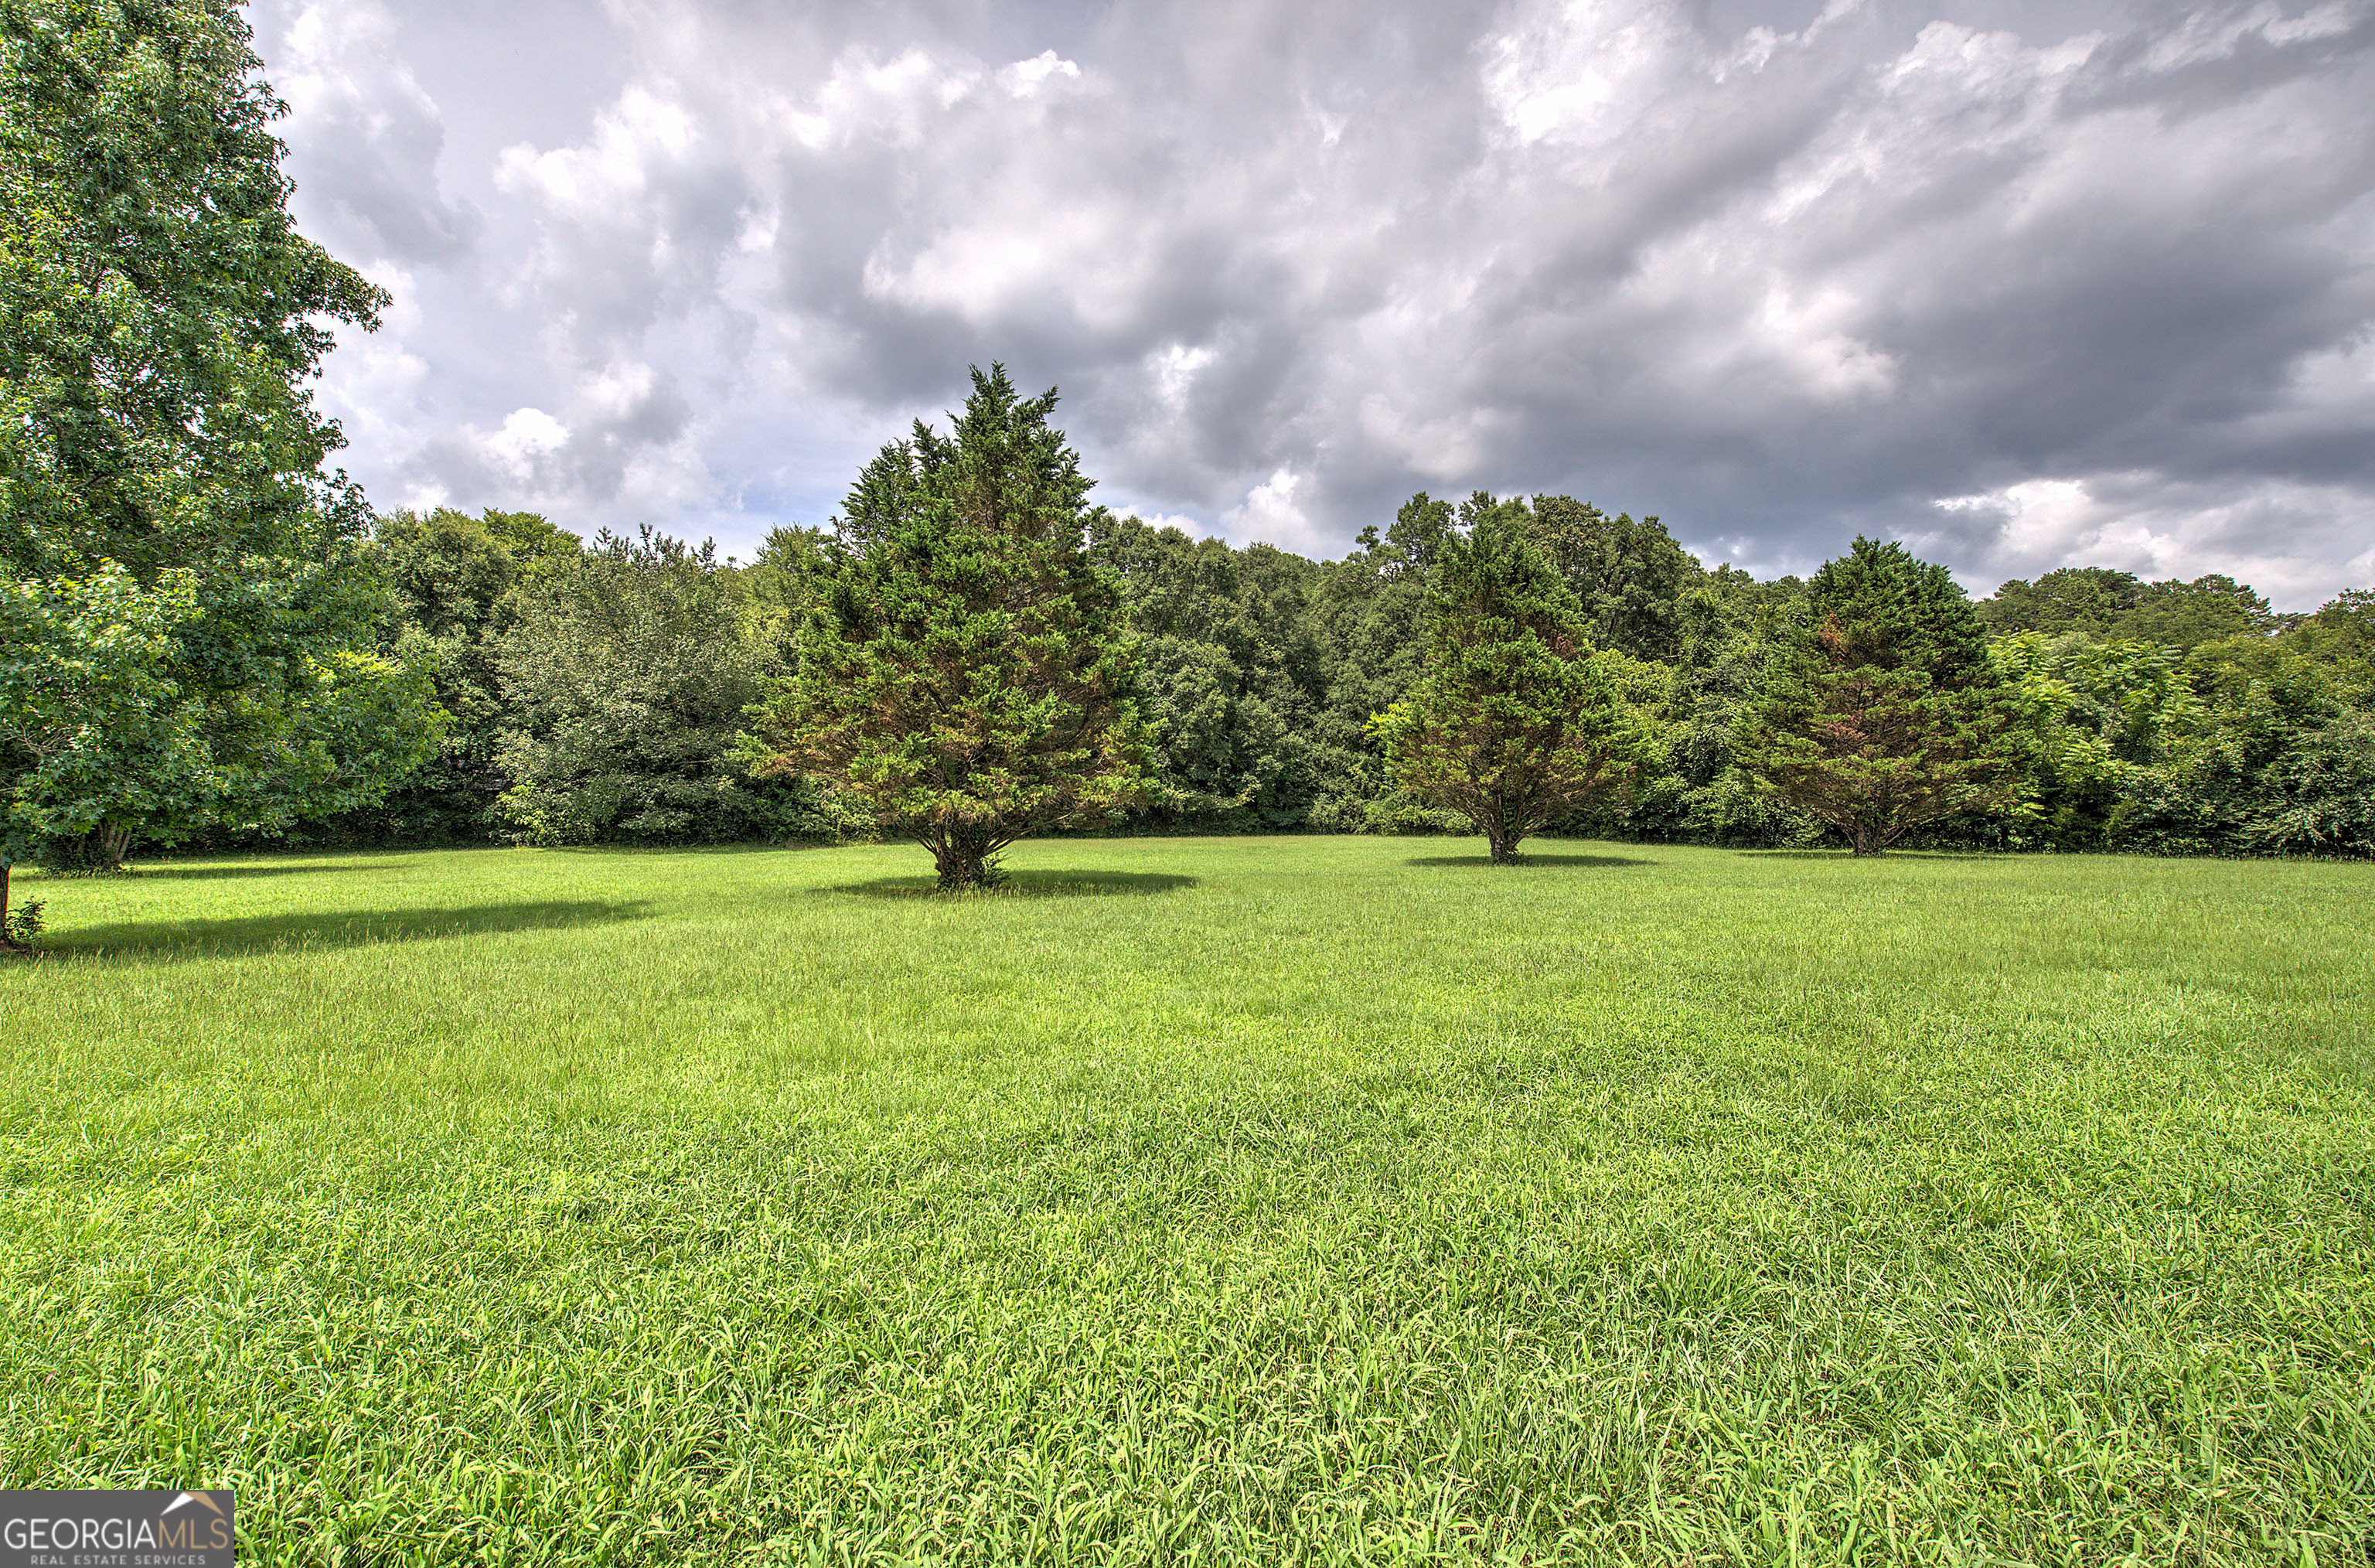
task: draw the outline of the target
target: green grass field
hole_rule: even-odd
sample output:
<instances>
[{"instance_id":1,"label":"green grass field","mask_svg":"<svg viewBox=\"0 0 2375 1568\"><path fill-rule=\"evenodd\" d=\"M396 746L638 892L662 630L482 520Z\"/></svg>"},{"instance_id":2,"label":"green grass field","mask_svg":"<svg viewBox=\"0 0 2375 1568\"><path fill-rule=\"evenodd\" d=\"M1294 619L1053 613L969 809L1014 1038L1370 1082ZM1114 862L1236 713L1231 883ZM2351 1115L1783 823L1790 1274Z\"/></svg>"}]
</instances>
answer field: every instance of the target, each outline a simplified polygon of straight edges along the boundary
<instances>
[{"instance_id":1,"label":"green grass field","mask_svg":"<svg viewBox=\"0 0 2375 1568\"><path fill-rule=\"evenodd\" d=\"M1760 854L1538 842L1532 865L1490 868L1475 840L1138 840L1025 844L1013 891L939 898L912 847L769 853L470 852L160 863L112 881L18 881L50 906L53 952L3 967L0 1479L9 1487L232 1485L248 1562L2282 1562L2364 1564L2375 1521L2375 867L2360 865Z\"/></svg>"}]
</instances>

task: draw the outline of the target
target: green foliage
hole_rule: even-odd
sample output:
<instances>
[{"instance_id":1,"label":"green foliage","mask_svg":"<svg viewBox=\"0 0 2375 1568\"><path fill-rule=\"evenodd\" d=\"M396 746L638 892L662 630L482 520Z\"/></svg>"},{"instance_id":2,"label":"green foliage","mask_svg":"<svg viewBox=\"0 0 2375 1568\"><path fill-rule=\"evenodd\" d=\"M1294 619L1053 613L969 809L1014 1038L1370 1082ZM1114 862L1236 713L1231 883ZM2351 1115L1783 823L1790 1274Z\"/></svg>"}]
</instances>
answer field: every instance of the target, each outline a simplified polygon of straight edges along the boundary
<instances>
[{"instance_id":1,"label":"green foliage","mask_svg":"<svg viewBox=\"0 0 2375 1568\"><path fill-rule=\"evenodd\" d=\"M1156 749L1163 805L1180 817L1210 819L1242 811L1258 822L1256 801L1276 802L1291 764L1288 729L1272 708L1250 691L1246 671L1219 644L1157 635L1144 644L1140 685L1150 739Z\"/></svg>"},{"instance_id":2,"label":"green foliage","mask_svg":"<svg viewBox=\"0 0 2375 1568\"><path fill-rule=\"evenodd\" d=\"M1561 830L1641 841L1785 847L1818 843L1835 831L1742 766L1777 678L1800 666L1812 629L1806 584L1790 577L1762 584L1729 565L1706 572L1651 522L1636 524L1566 497L1497 498L1481 491L1459 505L1418 494L1341 561L1314 564L1259 545L1245 550L1122 519L1104 524L1092 553L1118 574L1134 625L1147 637L1144 701L1158 773L1155 816L1175 826L1398 832L1459 831L1466 822L1393 784L1368 717L1410 697L1427 649L1428 594L1447 546L1488 515L1564 550L1563 576L1585 607L1587 636L1617 638L1633 658L1620 680L1657 737L1633 788L1587 804L1560 820ZM2375 595L2346 594L2313 617L2275 617L2251 590L2219 578L2148 585L2129 574L2087 567L2009 584L1977 608L1997 633L1988 661L2002 732L1967 781L1977 786L1991 757L2004 775L1965 794L1960 810L1913 823L1896 841L2032 848L2359 854L2357 724L2374 685ZM2328 703L2276 702L2265 723L2205 701L2213 666L2187 657L2187 647L2254 646L2272 642L2329 670ZM1971 668L1974 643L1964 620L1959 661ZM2239 626L2242 639L2197 636Z\"/></svg>"},{"instance_id":3,"label":"green foliage","mask_svg":"<svg viewBox=\"0 0 2375 1568\"><path fill-rule=\"evenodd\" d=\"M974 393L946 438L918 420L911 439L886 445L852 489L798 634L798 670L758 713L750 755L764 776L814 775L867 805L881 829L930 848L944 885L963 888L995 878L993 855L1018 838L1117 819L1152 791L1136 700L1140 641L1127 631L1116 581L1083 553L1098 519L1084 499L1092 484L1048 420L1057 395L1022 398L1001 366L973 371Z\"/></svg>"},{"instance_id":4,"label":"green foliage","mask_svg":"<svg viewBox=\"0 0 2375 1568\"><path fill-rule=\"evenodd\" d=\"M2213 573L2184 583L2174 581L2148 584L2140 591L2134 609L2113 629L2117 634L2189 652L2205 643L2245 636L2263 636L2277 630L2280 624L2265 599L2227 575Z\"/></svg>"},{"instance_id":5,"label":"green foliage","mask_svg":"<svg viewBox=\"0 0 2375 1568\"><path fill-rule=\"evenodd\" d=\"M1333 831L1457 831L1466 824L1457 815L1423 806L1391 785L1380 742L1369 720L1406 698L1420 678L1426 650L1431 569L1444 543L1455 535L1457 509L1421 491L1400 508L1387 537L1364 529L1361 548L1324 570L1312 604L1312 619L1324 651L1323 679L1314 729L1321 766L1309 812L1309 824Z\"/></svg>"},{"instance_id":6,"label":"green foliage","mask_svg":"<svg viewBox=\"0 0 2375 1568\"><path fill-rule=\"evenodd\" d=\"M0 948L18 953L31 952L38 948L41 935L46 928L44 902L38 900L14 902L0 898Z\"/></svg>"},{"instance_id":7,"label":"green foliage","mask_svg":"<svg viewBox=\"0 0 2375 1568\"><path fill-rule=\"evenodd\" d=\"M30 859L40 846L74 838L124 813L126 784L144 792L131 804L144 815L187 815L221 790L216 764L205 743L202 705L183 698L171 673L176 631L199 615L196 575L184 569L167 569L145 585L114 561L103 561L85 575L0 580L0 738L9 788L6 819L0 820L0 863Z\"/></svg>"},{"instance_id":8,"label":"green foliage","mask_svg":"<svg viewBox=\"0 0 2375 1568\"><path fill-rule=\"evenodd\" d=\"M1991 632L2002 636L2031 631L2055 635L2074 631L2100 637L2113 635L2133 611L2145 585L2131 572L2098 567L2071 567L2045 572L2034 584L2022 580L2008 581L1976 608Z\"/></svg>"},{"instance_id":9,"label":"green foliage","mask_svg":"<svg viewBox=\"0 0 2375 1568\"><path fill-rule=\"evenodd\" d=\"M1275 836L1023 843L1010 853L1022 897L916 898L914 850L452 852L167 861L78 891L33 964L0 964L7 1182L0 1187L0 1486L66 1488L209 1482L239 1488L242 1562L750 1564L773 1562L1528 1564L1540 1568L2352 1563L2375 1520L2375 1429L2366 1418L2375 1306L2375 910L2357 864L1779 855L1534 841L1527 875L1499 873L1475 846Z\"/></svg>"},{"instance_id":10,"label":"green foliage","mask_svg":"<svg viewBox=\"0 0 2375 1568\"><path fill-rule=\"evenodd\" d=\"M1235 549L1219 539L1190 540L1179 531L1100 514L1091 527L1090 558L1115 573L1133 625L1145 638L1140 699L1157 779L1152 809L1164 821L1255 829L1292 827L1307 821L1316 799L1353 760L1319 734L1329 678L1329 651L1312 614L1324 569L1268 546Z\"/></svg>"},{"instance_id":11,"label":"green foliage","mask_svg":"<svg viewBox=\"0 0 2375 1568\"><path fill-rule=\"evenodd\" d=\"M1803 589L1792 580L1761 584L1735 568L1723 566L1685 595L1678 609L1681 652L1672 666L1635 665L1637 671L1657 671L1663 678L1651 683L1637 676L1636 703L1653 719L1659 748L1628 796L1588 808L1561 824L1562 831L1649 842L1699 843L1743 847L1797 847L1818 841L1826 831L1822 824L1771 796L1739 765L1738 746L1795 631L1791 615Z\"/></svg>"},{"instance_id":12,"label":"green foliage","mask_svg":"<svg viewBox=\"0 0 2375 1568\"><path fill-rule=\"evenodd\" d=\"M1566 496L1536 495L1530 510L1530 530L1582 605L1588 634L1596 646L1617 651L1637 660L1671 662L1681 654L1684 601L1706 576L1700 563L1676 542L1654 515L1637 522L1627 513L1610 518L1596 507Z\"/></svg>"},{"instance_id":13,"label":"green foliage","mask_svg":"<svg viewBox=\"0 0 2375 1568\"><path fill-rule=\"evenodd\" d=\"M448 726L439 750L372 808L327 823L323 835L337 842L431 843L480 837L510 826L493 808L507 782L499 759L505 734L515 725L501 675L500 643L518 625L523 597L567 573L580 550L579 541L536 513L488 511L475 518L445 507L424 513L398 510L377 520L369 557L387 591L382 645L395 657L429 669Z\"/></svg>"},{"instance_id":14,"label":"green foliage","mask_svg":"<svg viewBox=\"0 0 2375 1568\"><path fill-rule=\"evenodd\" d=\"M2367 854L2375 846L2375 671L2352 660L2317 657L2333 646L2297 633L2278 640L2249 634L2199 645L2189 655L2159 643L2027 633L1997 642L1994 655L2026 713L2016 749L2022 803L2002 830L2008 847L2130 848L2182 854Z\"/></svg>"},{"instance_id":15,"label":"green foliage","mask_svg":"<svg viewBox=\"0 0 2375 1568\"><path fill-rule=\"evenodd\" d=\"M1575 595L1529 537L1524 523L1481 495L1471 503L1469 533L1450 536L1440 545L1430 599L1426 666L1412 693L1371 721L1394 781L1421 799L1462 817L1485 837L1493 861L1510 862L1524 838L1622 783L1648 748L1634 707L1625 701L1610 666L1626 662L1620 654L1593 654Z\"/></svg>"},{"instance_id":16,"label":"green foliage","mask_svg":"<svg viewBox=\"0 0 2375 1568\"><path fill-rule=\"evenodd\" d=\"M2197 646L2186 659L2186 675L2197 702L2150 766L2140 773L2122 824L2122 841L2176 853L2367 852L2375 848L2375 749L2369 749L2370 692L2365 684L2266 638L2247 635Z\"/></svg>"},{"instance_id":17,"label":"green foliage","mask_svg":"<svg viewBox=\"0 0 2375 1568\"><path fill-rule=\"evenodd\" d=\"M1742 765L1773 796L1840 832L1858 855L1881 853L1923 824L2000 803L2009 769L2003 738L2013 712L2000 674L1990 660L1982 623L1944 567L1918 560L1899 545L1857 537L1850 554L1827 562L1809 583L1801 615L1737 748Z\"/></svg>"},{"instance_id":18,"label":"green foliage","mask_svg":"<svg viewBox=\"0 0 2375 1568\"><path fill-rule=\"evenodd\" d=\"M423 671L365 653L378 605L370 574L357 567L362 499L323 466L341 437L312 407L307 387L339 321L370 327L384 296L291 229L271 123L280 107L258 83L245 24L229 0L18 0L0 9L0 564L8 577L13 636L0 651L10 749L0 760L12 843L70 844L98 827L167 840L242 825L267 831L375 798L434 746L440 725ZM41 695L54 679L77 695L70 711Z\"/></svg>"},{"instance_id":19,"label":"green foliage","mask_svg":"<svg viewBox=\"0 0 2375 1568\"><path fill-rule=\"evenodd\" d=\"M2176 651L2153 643L2027 631L1998 639L1990 649L2014 718L2005 737L2016 790L2001 833L2006 847L2109 848L2118 842L2130 819L2130 801L2145 771L2165 755L2173 737L2198 720L2201 710Z\"/></svg>"},{"instance_id":20,"label":"green foliage","mask_svg":"<svg viewBox=\"0 0 2375 1568\"><path fill-rule=\"evenodd\" d=\"M2343 592L2287 634L2286 641L2307 655L2329 662L2353 662L2375 666L2375 590L2360 589Z\"/></svg>"},{"instance_id":21,"label":"green foliage","mask_svg":"<svg viewBox=\"0 0 2375 1568\"><path fill-rule=\"evenodd\" d=\"M2277 630L2283 618L2275 616L2263 597L2225 574L2208 574L2190 582L2172 580L2146 583L2125 572L2090 567L2062 569L2043 574L2033 584L2018 580L2005 583L1978 608L1990 631L2002 635L2035 631L2051 635L2078 632L2096 637L2148 643L2185 652L2203 643L2247 634L2264 634Z\"/></svg>"},{"instance_id":22,"label":"green foliage","mask_svg":"<svg viewBox=\"0 0 2375 1568\"><path fill-rule=\"evenodd\" d=\"M585 551L548 558L544 578L519 589L515 624L493 643L506 708L494 760L510 784L494 804L497 817L525 842L545 844L609 842L675 843L838 837L845 825L813 783L746 778L735 749L745 712L784 668L783 628L706 543L696 549L645 528L633 541L604 533Z\"/></svg>"},{"instance_id":23,"label":"green foliage","mask_svg":"<svg viewBox=\"0 0 2375 1568\"><path fill-rule=\"evenodd\" d=\"M809 607L813 588L820 583L827 560L828 533L822 529L786 525L772 528L752 563L741 572L744 586L761 614L796 627Z\"/></svg>"},{"instance_id":24,"label":"green foliage","mask_svg":"<svg viewBox=\"0 0 2375 1568\"><path fill-rule=\"evenodd\" d=\"M1154 645L1149 657L1158 673L1148 698L1167 780L1182 774L1170 757L1176 737L1193 736L1203 749L1224 728L1233 736L1225 773L1213 769L1174 793L1179 819L1220 826L1307 827L1383 832L1464 831L1467 820L1392 784L1371 718L1411 695L1427 648L1430 583L1448 544L1492 515L1557 555L1563 577L1577 595L1586 638L1648 661L1676 643L1682 612L1667 597L1705 576L1653 519L1638 524L1564 496L1499 498L1479 491L1459 505L1419 492L1399 509L1389 528L1363 530L1359 548L1341 561L1314 566L1259 545L1240 553L1215 540L1176 540L1175 558L1194 554L1196 570L1154 570L1117 558L1138 625L1153 635L1200 639L1211 620L1258 627L1258 634L1222 636L1227 665ZM1256 782L1251 812L1193 784L1222 777ZM1590 815L1599 819L1628 815L1632 808L1609 800ZM1237 606L1218 618L1206 613L1222 597ZM1743 793L1749 813L1770 815L1769 808ZM1165 689L1163 676L1181 667L1176 689ZM1171 707L1196 716L1170 723ZM1280 565L1246 571L1265 557Z\"/></svg>"}]
</instances>

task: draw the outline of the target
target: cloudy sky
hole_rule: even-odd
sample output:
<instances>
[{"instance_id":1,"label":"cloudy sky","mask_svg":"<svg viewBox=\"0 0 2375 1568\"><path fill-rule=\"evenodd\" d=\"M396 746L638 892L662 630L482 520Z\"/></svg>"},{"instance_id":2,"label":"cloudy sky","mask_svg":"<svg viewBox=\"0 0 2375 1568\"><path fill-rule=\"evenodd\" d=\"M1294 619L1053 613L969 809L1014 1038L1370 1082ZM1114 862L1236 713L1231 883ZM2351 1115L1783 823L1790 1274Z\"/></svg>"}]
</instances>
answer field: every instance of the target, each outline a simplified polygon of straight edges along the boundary
<instances>
[{"instance_id":1,"label":"cloudy sky","mask_svg":"<svg viewBox=\"0 0 2375 1568\"><path fill-rule=\"evenodd\" d=\"M2191 5L2133 0L1178 0L1029 5L975 0L257 0L256 44L282 97L300 221L396 296L382 330L333 356L323 390L375 503L530 507L581 533L648 522L747 553L775 522L821 523L880 443L962 400L967 363L1003 360L1027 387L1052 384L1105 502L1201 531L1330 556L1413 491L1556 490L1664 520L1705 559L1803 571L1863 530L1906 538L1979 588L2072 561L2166 575L2230 571L2291 608L2375 582L2375 0Z\"/></svg>"}]
</instances>

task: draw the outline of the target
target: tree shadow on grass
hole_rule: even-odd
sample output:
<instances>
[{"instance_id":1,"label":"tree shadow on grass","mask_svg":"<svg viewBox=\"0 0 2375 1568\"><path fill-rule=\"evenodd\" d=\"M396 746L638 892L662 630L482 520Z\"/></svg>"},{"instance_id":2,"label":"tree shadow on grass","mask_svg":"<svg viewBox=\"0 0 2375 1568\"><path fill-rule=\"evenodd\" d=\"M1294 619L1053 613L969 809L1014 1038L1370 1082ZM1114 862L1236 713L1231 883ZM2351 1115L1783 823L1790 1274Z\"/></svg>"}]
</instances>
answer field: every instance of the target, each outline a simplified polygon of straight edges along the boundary
<instances>
[{"instance_id":1,"label":"tree shadow on grass","mask_svg":"<svg viewBox=\"0 0 2375 1568\"><path fill-rule=\"evenodd\" d=\"M514 931L593 926L642 918L643 903L591 901L546 901L440 908L334 911L181 921L160 918L61 929L42 938L41 950L60 956L235 956L278 951L320 951L368 945Z\"/></svg>"},{"instance_id":2,"label":"tree shadow on grass","mask_svg":"<svg viewBox=\"0 0 2375 1568\"><path fill-rule=\"evenodd\" d=\"M761 856L842 847L834 843L798 840L774 841L754 840L716 843L613 843L524 845L538 855L612 857L626 856Z\"/></svg>"},{"instance_id":3,"label":"tree shadow on grass","mask_svg":"<svg viewBox=\"0 0 2375 1568\"><path fill-rule=\"evenodd\" d=\"M1033 898L1159 894L1198 885L1199 878L1164 873L1045 869L1022 869L1010 872L1007 880L996 888L942 893L936 877L929 874L882 878L823 888L822 892L892 899L944 898Z\"/></svg>"},{"instance_id":4,"label":"tree shadow on grass","mask_svg":"<svg viewBox=\"0 0 2375 1568\"><path fill-rule=\"evenodd\" d=\"M1968 851L1939 851L1917 849L1890 849L1879 855L1862 857L1868 860L1917 859L1926 861L1960 861L2002 860L2011 858L2009 854ZM1848 860L1856 858L1849 849L1841 847L1818 849L1743 849L1733 852L1748 857L1830 860Z\"/></svg>"},{"instance_id":5,"label":"tree shadow on grass","mask_svg":"<svg viewBox=\"0 0 2375 1568\"><path fill-rule=\"evenodd\" d=\"M1652 861L1625 856L1580 854L1536 854L1520 851L1514 868L1558 867L1621 867L1651 865ZM1405 863L1413 867L1483 867L1494 865L1486 852L1470 855L1414 857Z\"/></svg>"},{"instance_id":6,"label":"tree shadow on grass","mask_svg":"<svg viewBox=\"0 0 2375 1568\"><path fill-rule=\"evenodd\" d=\"M135 881L171 880L207 880L367 870L396 864L392 861L366 861L313 862L300 864L166 865L146 866L136 863L125 875Z\"/></svg>"}]
</instances>

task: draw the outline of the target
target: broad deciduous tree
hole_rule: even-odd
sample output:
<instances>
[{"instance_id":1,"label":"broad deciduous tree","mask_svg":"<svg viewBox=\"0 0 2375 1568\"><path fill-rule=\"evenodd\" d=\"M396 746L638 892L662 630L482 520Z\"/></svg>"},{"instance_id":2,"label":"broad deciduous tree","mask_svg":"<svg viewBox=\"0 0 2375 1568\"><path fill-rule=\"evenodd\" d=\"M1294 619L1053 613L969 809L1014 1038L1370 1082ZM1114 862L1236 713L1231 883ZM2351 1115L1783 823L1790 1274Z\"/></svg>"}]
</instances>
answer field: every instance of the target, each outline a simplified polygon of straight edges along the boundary
<instances>
[{"instance_id":1,"label":"broad deciduous tree","mask_svg":"<svg viewBox=\"0 0 2375 1568\"><path fill-rule=\"evenodd\" d=\"M489 511L474 517L443 507L427 512L397 511L377 518L368 557L387 589L382 646L394 656L431 670L436 701L449 720L440 749L382 801L325 824L322 831L340 840L428 842L477 836L502 821L490 808L507 782L497 756L505 733L516 726L499 671L499 648L518 621L523 598L568 570L580 555L580 540L534 513Z\"/></svg>"},{"instance_id":2,"label":"broad deciduous tree","mask_svg":"<svg viewBox=\"0 0 2375 1568\"><path fill-rule=\"evenodd\" d=\"M165 839L227 824L271 827L372 799L434 745L438 721L423 674L372 654L379 593L354 556L369 514L359 491L321 467L341 437L313 408L308 385L337 321L371 327L381 292L294 231L271 123L281 108L254 76L258 63L233 0L14 0L0 8L0 556L23 624L65 641L8 643L0 690L34 691L45 669L71 664L89 698L62 729L52 713L23 708L0 716L7 842L0 859L101 831L118 843L135 828Z\"/></svg>"},{"instance_id":3,"label":"broad deciduous tree","mask_svg":"<svg viewBox=\"0 0 2375 1568\"><path fill-rule=\"evenodd\" d=\"M0 843L0 946L12 946L7 921L9 868L61 819L78 826L123 791L118 772L127 756L149 770L155 787L171 791L182 774L204 772L199 737L163 671L174 631L195 611L195 582L186 571L165 573L146 587L112 561L80 578L0 580L0 747L7 749L13 796Z\"/></svg>"},{"instance_id":4,"label":"broad deciduous tree","mask_svg":"<svg viewBox=\"0 0 2375 1568\"><path fill-rule=\"evenodd\" d=\"M509 782L493 812L530 843L707 843L833 835L812 784L749 778L736 750L746 713L785 667L783 612L761 600L744 572L718 560L711 544L692 547L646 529L632 540L607 535L548 565L545 580L522 590L515 604L516 622L494 645L506 705L495 759Z\"/></svg>"},{"instance_id":5,"label":"broad deciduous tree","mask_svg":"<svg viewBox=\"0 0 2375 1568\"><path fill-rule=\"evenodd\" d=\"M1672 661L1681 653L1683 596L1705 577L1701 564L1675 541L1654 514L1637 521L1625 513L1612 518L1589 503L1565 495L1535 495L1530 510L1534 536L1577 595L1594 643L1641 660Z\"/></svg>"},{"instance_id":6,"label":"broad deciduous tree","mask_svg":"<svg viewBox=\"0 0 2375 1568\"><path fill-rule=\"evenodd\" d=\"M946 437L918 420L910 439L886 445L852 488L797 643L798 668L758 715L751 753L762 772L813 774L867 803L881 828L930 848L943 886L971 886L995 877L991 856L1019 838L1053 829L1104 821L1146 801L1152 784L1135 701L1139 640L1127 631L1116 581L1084 555L1091 482L1048 419L1057 394L1022 398L1001 366L973 371L973 393Z\"/></svg>"},{"instance_id":7,"label":"broad deciduous tree","mask_svg":"<svg viewBox=\"0 0 2375 1568\"><path fill-rule=\"evenodd\" d=\"M2111 635L2135 607L2145 584L2132 572L2101 567L2069 567L2044 572L2033 582L2016 579L2003 583L1991 596L1974 607L1990 631L2001 635L2035 631L2056 635L2076 631L2097 637Z\"/></svg>"}]
</instances>

